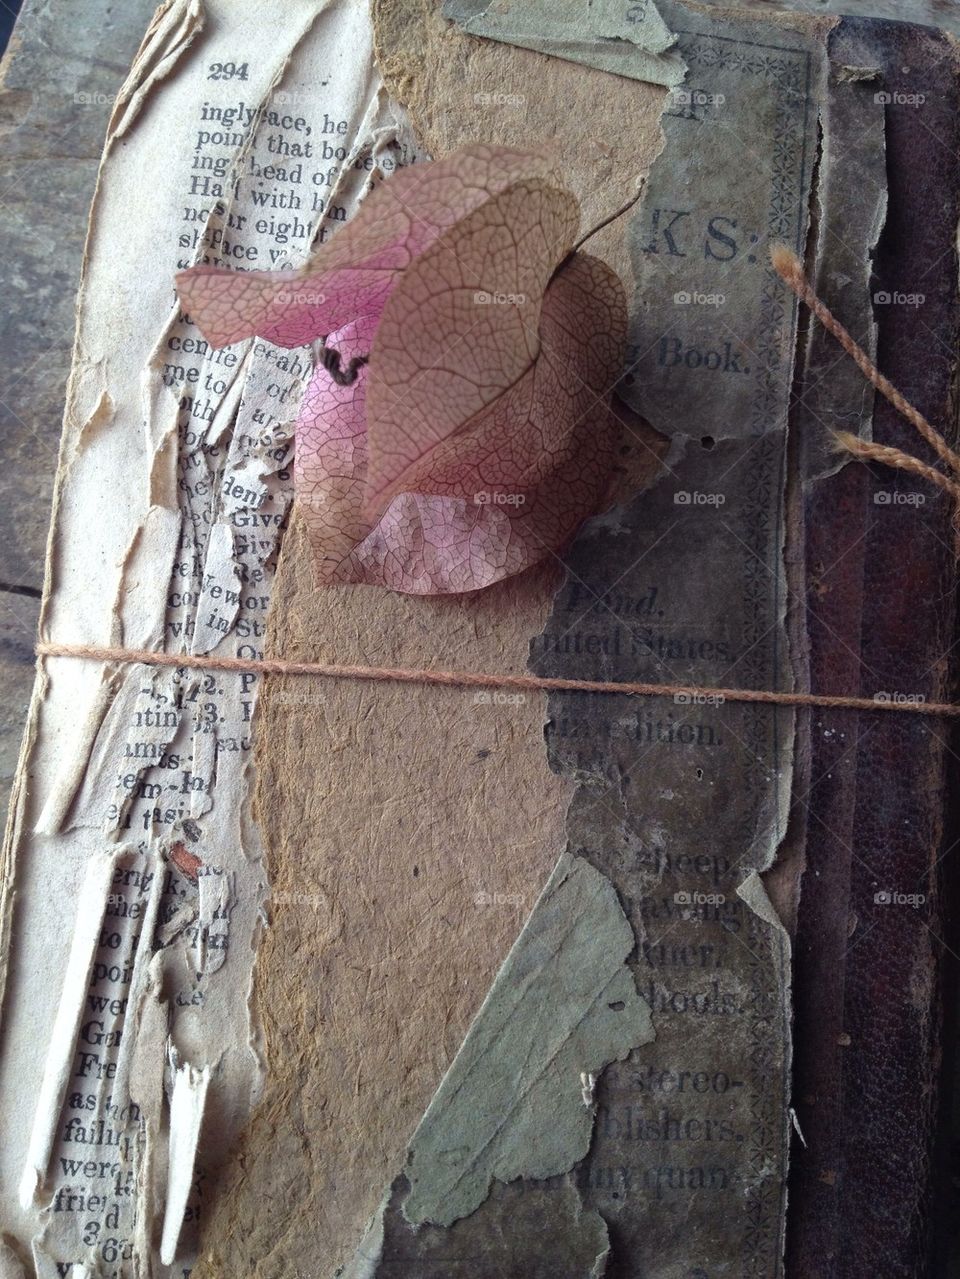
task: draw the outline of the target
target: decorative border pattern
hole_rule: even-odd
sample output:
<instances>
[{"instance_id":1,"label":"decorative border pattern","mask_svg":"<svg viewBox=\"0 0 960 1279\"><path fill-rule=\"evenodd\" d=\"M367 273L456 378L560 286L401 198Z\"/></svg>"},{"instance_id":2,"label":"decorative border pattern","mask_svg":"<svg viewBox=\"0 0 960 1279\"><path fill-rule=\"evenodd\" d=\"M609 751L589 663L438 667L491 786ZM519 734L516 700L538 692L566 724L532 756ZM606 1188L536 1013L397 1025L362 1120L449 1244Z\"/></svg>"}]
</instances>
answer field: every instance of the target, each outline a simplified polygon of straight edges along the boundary
<instances>
[{"instance_id":1,"label":"decorative border pattern","mask_svg":"<svg viewBox=\"0 0 960 1279\"><path fill-rule=\"evenodd\" d=\"M793 358L797 303L772 267L766 268L760 302L761 323L755 359L758 370L751 403L748 471L751 499L743 510L738 531L745 549L742 564L745 609L744 660L738 671L746 687L780 687L782 656L777 625L781 606L783 501L786 446L785 433L769 429L780 407L785 360ZM751 1127L748 1157L752 1178L745 1190L746 1210L741 1268L742 1279L778 1279L782 1275L786 1201L785 1159L789 1146L789 1053L785 1054L781 1075L773 1070L790 1023L789 993L771 989L765 959L775 947L779 972L787 972L788 958L783 936L773 936L774 929L749 911L749 1063L753 1089L750 1101ZM765 78L774 92L773 181L768 205L766 231L771 240L787 241L801 252L806 231L810 162L806 147L812 78L811 53L681 32L678 46L690 66L702 71L718 70ZM781 733L785 718L777 708L746 707L744 719L749 749L759 758L778 759L783 749ZM761 839L769 796L757 787L753 796L754 816L752 828ZM783 1120L779 1135L769 1119L782 1106ZM761 642L772 630L772 644Z\"/></svg>"}]
</instances>

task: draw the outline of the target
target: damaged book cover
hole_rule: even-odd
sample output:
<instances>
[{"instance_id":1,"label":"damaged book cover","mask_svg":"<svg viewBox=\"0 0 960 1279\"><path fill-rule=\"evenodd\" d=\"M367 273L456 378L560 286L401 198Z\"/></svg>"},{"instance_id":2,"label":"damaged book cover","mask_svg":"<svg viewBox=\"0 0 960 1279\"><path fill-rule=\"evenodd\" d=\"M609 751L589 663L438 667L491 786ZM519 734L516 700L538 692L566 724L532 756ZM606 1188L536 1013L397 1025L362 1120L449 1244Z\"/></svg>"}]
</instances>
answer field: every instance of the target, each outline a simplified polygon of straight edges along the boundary
<instances>
[{"instance_id":1,"label":"damaged book cover","mask_svg":"<svg viewBox=\"0 0 960 1279\"><path fill-rule=\"evenodd\" d=\"M723 8L675 0L167 0L154 15L111 109L83 255L40 617L38 661L0 870L2 971L0 1274L5 1279L220 1279L892 1279L960 1274L948 1223L957 934L954 802L957 363L960 332L960 49L945 31L871 17ZM794 287L771 250L794 255L805 284Z\"/></svg>"}]
</instances>

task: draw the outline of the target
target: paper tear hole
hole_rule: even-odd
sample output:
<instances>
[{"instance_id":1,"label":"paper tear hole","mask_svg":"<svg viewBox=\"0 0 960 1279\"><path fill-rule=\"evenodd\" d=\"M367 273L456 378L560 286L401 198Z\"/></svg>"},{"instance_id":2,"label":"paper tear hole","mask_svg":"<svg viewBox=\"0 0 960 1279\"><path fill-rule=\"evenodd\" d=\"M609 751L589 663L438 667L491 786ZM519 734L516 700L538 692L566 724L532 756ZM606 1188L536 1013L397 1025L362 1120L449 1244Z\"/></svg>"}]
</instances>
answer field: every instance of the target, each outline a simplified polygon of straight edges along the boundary
<instances>
[{"instance_id":1,"label":"paper tear hole","mask_svg":"<svg viewBox=\"0 0 960 1279\"><path fill-rule=\"evenodd\" d=\"M414 877L418 877L419 873L419 868L417 865L413 865L412 872Z\"/></svg>"},{"instance_id":2,"label":"paper tear hole","mask_svg":"<svg viewBox=\"0 0 960 1279\"><path fill-rule=\"evenodd\" d=\"M702 449L711 450L715 447L716 440L711 436L707 435L702 437L700 441Z\"/></svg>"},{"instance_id":3,"label":"paper tear hole","mask_svg":"<svg viewBox=\"0 0 960 1279\"><path fill-rule=\"evenodd\" d=\"M695 773L697 780L702 780L704 775L703 768L696 768Z\"/></svg>"},{"instance_id":4,"label":"paper tear hole","mask_svg":"<svg viewBox=\"0 0 960 1279\"><path fill-rule=\"evenodd\" d=\"M619 1000L608 1004L608 1008L614 1011L623 1011L625 1007L625 1002Z\"/></svg>"}]
</instances>

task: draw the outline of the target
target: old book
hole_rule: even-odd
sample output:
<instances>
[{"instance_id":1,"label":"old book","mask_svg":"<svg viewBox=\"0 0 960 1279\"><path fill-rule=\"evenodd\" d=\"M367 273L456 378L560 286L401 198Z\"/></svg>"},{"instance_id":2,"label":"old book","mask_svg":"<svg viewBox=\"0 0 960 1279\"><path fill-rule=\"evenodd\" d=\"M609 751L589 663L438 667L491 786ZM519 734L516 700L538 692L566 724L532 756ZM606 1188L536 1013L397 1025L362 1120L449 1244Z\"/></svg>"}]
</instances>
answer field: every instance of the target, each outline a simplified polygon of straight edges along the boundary
<instances>
[{"instance_id":1,"label":"old book","mask_svg":"<svg viewBox=\"0 0 960 1279\"><path fill-rule=\"evenodd\" d=\"M4 1218L10 1268L30 1250L37 1273L169 1273L194 1261L197 1275L639 1276L931 1274L943 991L948 977L946 725L919 717L607 694L480 694L468 689L191 672L191 653L477 670L941 700L950 694L954 556L949 502L920 483L840 461L828 444L833 425L917 449L916 441L795 303L768 263L775 240L801 251L818 290L909 396L950 434L957 319L956 48L948 36L880 22L748 15L666 3L634 9L393 1L261 9L225 0L166 7L156 17L115 108L91 219L41 627L45 638L183 651L182 671L48 657L38 679L5 868ZM263 341L212 351L172 296L174 270L203 259L273 269L300 263L395 166L477 141L530 145L554 137L588 229L615 215L589 245L619 271L631 297L631 343L619 393L624 432L615 499L557 560L473 596L424 599L353 586L315 590L302 523L290 508L291 424L316 350L283 351Z\"/></svg>"},{"instance_id":2,"label":"old book","mask_svg":"<svg viewBox=\"0 0 960 1279\"><path fill-rule=\"evenodd\" d=\"M793 1143L786 1273L807 1276L948 1275L959 1262L951 1227L950 1110L955 1071L956 913L955 743L950 723L823 716L811 716L802 813L806 861L799 900L796 953L794 1106L806 1143ZM820 371L833 367L837 349L813 332L797 389L803 585L807 605L802 629L809 683L819 689L868 688L891 698L945 700L955 692L955 522L951 508L917 484L847 466L829 475L810 454L819 419L835 420ZM844 23L832 38L841 61L878 63L892 104L883 121L888 176L884 225L874 253L871 292L875 307L878 359L889 376L950 435L955 429L957 306L955 258L960 150L955 46L930 31L861 20ZM874 439L915 449L912 429L880 398L874 408ZM847 116L843 183L862 190L861 129ZM842 312L845 305L835 274L823 272L818 286ZM825 234L848 240L848 224L835 223ZM827 106L837 116L843 109L838 95Z\"/></svg>"}]
</instances>

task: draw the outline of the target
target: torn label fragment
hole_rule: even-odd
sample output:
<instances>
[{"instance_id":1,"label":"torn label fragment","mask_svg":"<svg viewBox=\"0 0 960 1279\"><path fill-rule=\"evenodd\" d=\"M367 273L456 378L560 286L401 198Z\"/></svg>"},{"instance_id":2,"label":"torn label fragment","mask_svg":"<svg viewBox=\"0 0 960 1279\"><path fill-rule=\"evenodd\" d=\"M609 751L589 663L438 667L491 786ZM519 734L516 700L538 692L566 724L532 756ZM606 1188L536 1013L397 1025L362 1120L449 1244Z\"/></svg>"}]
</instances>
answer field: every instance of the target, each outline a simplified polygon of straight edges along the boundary
<instances>
[{"instance_id":1,"label":"torn label fragment","mask_svg":"<svg viewBox=\"0 0 960 1279\"><path fill-rule=\"evenodd\" d=\"M166 1203L160 1251L161 1260L166 1266L173 1263L192 1182L195 1157L211 1072L209 1066L197 1068L188 1063L178 1063L175 1051L171 1051L171 1062L174 1072L173 1092L170 1109L169 1159Z\"/></svg>"},{"instance_id":2,"label":"torn label fragment","mask_svg":"<svg viewBox=\"0 0 960 1279\"><path fill-rule=\"evenodd\" d=\"M447 1225L473 1211L487 1196L493 1179L545 1178L567 1171L588 1152L594 1112L584 1106L580 1080L584 1065L589 1077L654 1037L649 1010L624 962L635 946L634 936L609 881L582 858L563 853L411 1142L406 1173L412 1189L402 1208L414 1225L427 1221Z\"/></svg>"},{"instance_id":3,"label":"torn label fragment","mask_svg":"<svg viewBox=\"0 0 960 1279\"><path fill-rule=\"evenodd\" d=\"M446 0L442 12L468 33L516 45L637 80L671 86L682 82L687 67L676 47L676 38L652 1L641 4L624 4L611 0L585 5L579 0L485 0Z\"/></svg>"},{"instance_id":4,"label":"torn label fragment","mask_svg":"<svg viewBox=\"0 0 960 1279\"><path fill-rule=\"evenodd\" d=\"M119 849L111 855L100 854L90 859L77 902L74 932L63 980L60 1000L49 1041L35 1109L26 1162L20 1185L20 1202L25 1209L30 1207L37 1191L44 1181L71 1067L94 957L116 864L123 850Z\"/></svg>"}]
</instances>

